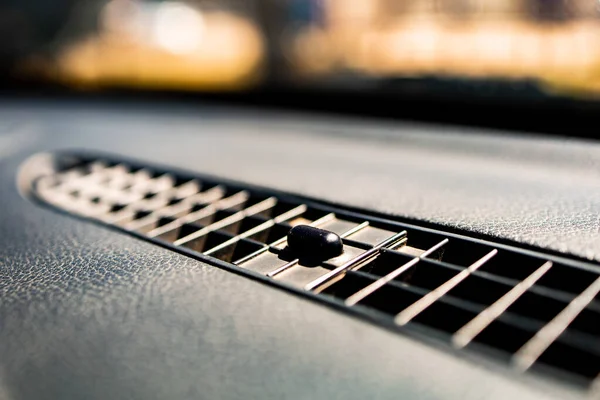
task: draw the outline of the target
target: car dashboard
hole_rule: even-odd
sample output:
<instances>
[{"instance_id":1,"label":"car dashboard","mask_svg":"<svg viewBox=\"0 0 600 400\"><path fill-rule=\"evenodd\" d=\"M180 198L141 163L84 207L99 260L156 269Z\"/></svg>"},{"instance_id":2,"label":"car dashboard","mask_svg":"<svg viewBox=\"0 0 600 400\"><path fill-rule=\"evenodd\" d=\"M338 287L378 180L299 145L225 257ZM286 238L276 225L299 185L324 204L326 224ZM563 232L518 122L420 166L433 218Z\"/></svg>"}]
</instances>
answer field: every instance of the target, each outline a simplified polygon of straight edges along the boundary
<instances>
[{"instance_id":1,"label":"car dashboard","mask_svg":"<svg viewBox=\"0 0 600 400\"><path fill-rule=\"evenodd\" d=\"M147 101L3 99L0 109L0 329L0 397L10 399L51 398L281 398L528 399L574 399L598 396L600 303L596 278L600 271L600 167L600 145L595 141L436 124L416 123L200 103ZM321 212L309 224L332 212L337 219L398 233L394 246L419 235L436 235L540 259L587 274L582 280L554 281L547 288L564 294L564 306L555 306L556 299L522 305L541 327L567 325L585 312L582 331L568 337L567 343L577 342L578 353L559 353L553 367L528 371L498 349L464 351L438 329L405 328L373 313L348 311L349 298L327 297L327 287L314 296L303 291L313 280L279 284L244 270L242 259L260 250L259 236L242 236L209 228L210 236L226 235L207 252L193 247L183 251L171 245L186 234L165 242L146 237L149 230L131 229L114 219L94 218L53 197L52 184L44 196L40 180L78 168L84 162L89 173L121 165L127 172L150 171L149 179L172 175L169 191L185 182L211 183L206 190L223 185L259 198L243 210L272 198L278 203L292 203L283 213L303 205ZM244 214L252 228L269 223L292 228L291 220ZM252 249L241 253L217 253L240 239ZM416 254L420 264L451 263L450 259L422 260L426 247ZM482 310L490 310L505 292L480 304ZM518 341L512 331L495 335L507 342ZM388 257L402 257L401 248L388 246ZM354 239L348 230L338 232L349 247ZM512 288L525 281L529 274L516 274ZM348 276L370 278L350 269L342 271ZM242 210L223 208L226 219ZM124 208L114 202L107 209L118 213ZM98 201L109 192L96 186ZM511 268L518 271L526 262L517 260ZM515 324L530 323L517 314ZM149 217L145 211L127 220ZM262 250L279 254L274 245ZM211 227L212 220L195 229Z\"/></svg>"}]
</instances>

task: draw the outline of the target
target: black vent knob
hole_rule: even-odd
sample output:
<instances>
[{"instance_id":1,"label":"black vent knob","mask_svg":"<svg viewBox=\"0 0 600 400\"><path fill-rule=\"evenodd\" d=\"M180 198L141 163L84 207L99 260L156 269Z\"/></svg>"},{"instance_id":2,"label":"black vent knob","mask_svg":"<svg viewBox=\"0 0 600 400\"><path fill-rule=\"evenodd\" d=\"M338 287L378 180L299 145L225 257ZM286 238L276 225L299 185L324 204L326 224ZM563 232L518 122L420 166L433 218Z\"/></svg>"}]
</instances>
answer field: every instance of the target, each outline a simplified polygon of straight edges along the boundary
<instances>
[{"instance_id":1,"label":"black vent knob","mask_svg":"<svg viewBox=\"0 0 600 400\"><path fill-rule=\"evenodd\" d=\"M305 225L299 225L292 228L287 235L287 242L289 247L298 257L324 260L338 256L343 253L343 242L339 235L329 231Z\"/></svg>"}]
</instances>

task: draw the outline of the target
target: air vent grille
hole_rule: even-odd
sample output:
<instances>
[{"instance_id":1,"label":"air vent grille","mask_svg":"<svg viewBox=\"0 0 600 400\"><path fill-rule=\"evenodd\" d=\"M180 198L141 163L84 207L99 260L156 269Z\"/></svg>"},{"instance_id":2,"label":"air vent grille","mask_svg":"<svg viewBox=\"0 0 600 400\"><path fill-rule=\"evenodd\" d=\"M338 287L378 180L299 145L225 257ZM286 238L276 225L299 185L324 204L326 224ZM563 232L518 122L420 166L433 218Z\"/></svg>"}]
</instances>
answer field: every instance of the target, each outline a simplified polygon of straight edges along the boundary
<instances>
[{"instance_id":1,"label":"air vent grille","mask_svg":"<svg viewBox=\"0 0 600 400\"><path fill-rule=\"evenodd\" d=\"M287 195L183 173L174 173L133 163L69 156L67 165L35 181L34 192L39 199L58 208L112 225L220 266L227 266L282 286L379 321L384 325L412 332L429 332L456 348L478 349L507 361L518 370L538 368L587 384L596 379L600 370L600 269L597 265L531 251L360 214ZM286 245L286 235L295 225L310 225L337 233L344 239L344 252L341 256L318 262L295 255ZM66 163L57 156L58 165Z\"/></svg>"}]
</instances>

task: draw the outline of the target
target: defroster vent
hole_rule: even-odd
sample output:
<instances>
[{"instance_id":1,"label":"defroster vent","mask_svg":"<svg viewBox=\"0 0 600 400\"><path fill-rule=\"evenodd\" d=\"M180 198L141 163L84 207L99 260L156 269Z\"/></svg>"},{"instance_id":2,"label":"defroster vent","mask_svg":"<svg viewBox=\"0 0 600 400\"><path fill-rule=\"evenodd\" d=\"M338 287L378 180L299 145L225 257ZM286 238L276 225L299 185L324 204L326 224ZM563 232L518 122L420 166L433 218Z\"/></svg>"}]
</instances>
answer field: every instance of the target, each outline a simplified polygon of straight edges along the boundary
<instances>
[{"instance_id":1,"label":"defroster vent","mask_svg":"<svg viewBox=\"0 0 600 400\"><path fill-rule=\"evenodd\" d=\"M33 191L38 199L57 208L113 226L208 263L251 276L369 319L389 328L442 341L457 349L473 350L504 362L518 370L539 369L587 386L600 374L600 266L591 263L472 238L465 232L461 235L380 218L290 195L206 177L102 157L75 156L71 154L54 156L56 169L34 180ZM330 258L314 258L310 250L294 251L287 246L287 236L292 227L305 225L338 235L343 240L343 253Z\"/></svg>"}]
</instances>

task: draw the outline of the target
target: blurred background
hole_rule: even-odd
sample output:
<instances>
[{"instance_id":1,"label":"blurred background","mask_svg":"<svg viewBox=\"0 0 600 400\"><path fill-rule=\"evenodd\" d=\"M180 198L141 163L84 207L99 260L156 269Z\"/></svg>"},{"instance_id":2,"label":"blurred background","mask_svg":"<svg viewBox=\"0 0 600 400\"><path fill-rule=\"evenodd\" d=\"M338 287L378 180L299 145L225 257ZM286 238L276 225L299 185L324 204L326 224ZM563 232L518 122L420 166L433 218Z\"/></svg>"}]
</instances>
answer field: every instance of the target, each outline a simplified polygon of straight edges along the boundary
<instances>
[{"instance_id":1,"label":"blurred background","mask_svg":"<svg viewBox=\"0 0 600 400\"><path fill-rule=\"evenodd\" d=\"M480 85L484 82L501 82L501 86L524 93L589 98L600 97L600 3L596 0L228 0L53 0L4 0L0 6L0 65L4 76L13 79L53 82L83 90L110 88L161 89L191 91L234 91L269 85L294 85L353 88L386 87L391 91L400 82L424 80L443 89L449 85Z\"/></svg>"}]
</instances>

